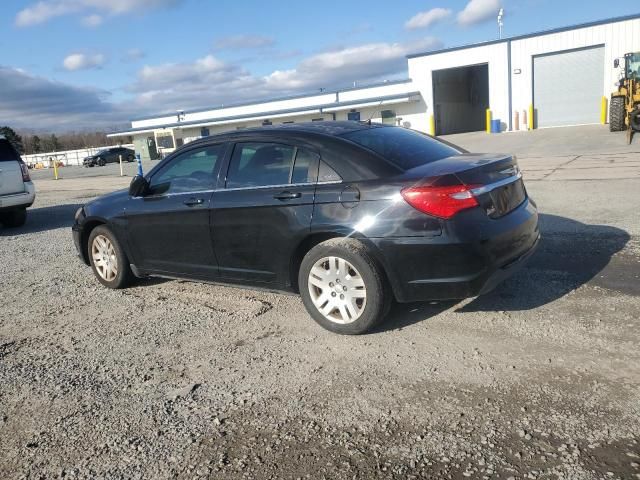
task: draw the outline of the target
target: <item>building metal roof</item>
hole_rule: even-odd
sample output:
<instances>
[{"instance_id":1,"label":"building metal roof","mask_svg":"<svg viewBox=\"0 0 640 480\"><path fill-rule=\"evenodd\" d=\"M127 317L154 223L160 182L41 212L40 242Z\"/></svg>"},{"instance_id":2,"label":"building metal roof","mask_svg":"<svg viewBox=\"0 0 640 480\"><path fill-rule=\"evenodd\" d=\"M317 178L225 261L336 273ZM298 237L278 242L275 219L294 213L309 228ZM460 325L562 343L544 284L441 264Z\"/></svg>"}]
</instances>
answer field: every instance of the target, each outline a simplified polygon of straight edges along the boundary
<instances>
[{"instance_id":1,"label":"building metal roof","mask_svg":"<svg viewBox=\"0 0 640 480\"><path fill-rule=\"evenodd\" d=\"M189 114L220 110L231 108L253 105L257 105L275 102L299 99L309 97L342 93L357 90L365 90L367 89L413 82L409 77L404 79L390 80L337 89L316 91L293 95L250 101L232 103L220 105L214 107L185 110L180 110L180 113ZM165 116L176 115L176 110L163 113L134 118L130 121L135 121L148 120Z\"/></svg>"},{"instance_id":2,"label":"building metal roof","mask_svg":"<svg viewBox=\"0 0 640 480\"><path fill-rule=\"evenodd\" d=\"M390 101L406 99L410 102L414 97L417 101L421 93L415 90L414 92L402 93L379 97L375 97L342 102L335 102L312 106L303 106L296 108L231 116L227 117L216 117L209 119L203 119L186 122L174 122L166 124L135 128L123 131L110 133L108 137L120 136L153 131L157 129L205 125L209 125L234 121L243 120L249 121L272 117L276 117L288 114L321 114L330 112L323 112L323 109L348 108L354 105L360 105L366 103L383 104Z\"/></svg>"},{"instance_id":3,"label":"building metal roof","mask_svg":"<svg viewBox=\"0 0 640 480\"><path fill-rule=\"evenodd\" d=\"M486 46L541 36L596 26L612 23L638 19L640 18L640 14L629 15L594 21L563 27L540 31L532 33L520 35L493 40L463 45L446 48L407 55L406 58L410 59L420 57L428 56L461 50L469 49L477 47Z\"/></svg>"}]
</instances>

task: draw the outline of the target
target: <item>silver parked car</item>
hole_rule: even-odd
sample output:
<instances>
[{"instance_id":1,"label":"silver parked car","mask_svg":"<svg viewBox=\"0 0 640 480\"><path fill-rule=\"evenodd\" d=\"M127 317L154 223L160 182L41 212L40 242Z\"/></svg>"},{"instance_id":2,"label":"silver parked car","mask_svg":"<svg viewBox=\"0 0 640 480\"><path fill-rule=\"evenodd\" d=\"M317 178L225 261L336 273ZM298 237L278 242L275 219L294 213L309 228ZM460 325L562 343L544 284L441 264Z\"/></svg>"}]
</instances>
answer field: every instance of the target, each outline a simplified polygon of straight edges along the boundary
<instances>
[{"instance_id":1,"label":"silver parked car","mask_svg":"<svg viewBox=\"0 0 640 480\"><path fill-rule=\"evenodd\" d=\"M26 221L26 209L32 205L35 199L35 188L30 178L28 168L21 158L19 154L5 137L0 135L0 222L6 227L18 227L23 225Z\"/></svg>"}]
</instances>

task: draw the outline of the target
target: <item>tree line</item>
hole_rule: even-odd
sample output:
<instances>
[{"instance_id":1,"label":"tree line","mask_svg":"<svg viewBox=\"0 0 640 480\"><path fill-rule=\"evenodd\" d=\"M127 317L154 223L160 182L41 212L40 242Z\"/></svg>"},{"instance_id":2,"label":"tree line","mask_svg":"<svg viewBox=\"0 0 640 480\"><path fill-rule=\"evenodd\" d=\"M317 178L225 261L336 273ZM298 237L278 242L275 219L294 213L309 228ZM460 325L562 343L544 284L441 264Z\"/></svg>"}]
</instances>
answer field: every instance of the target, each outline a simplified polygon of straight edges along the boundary
<instances>
[{"instance_id":1,"label":"tree line","mask_svg":"<svg viewBox=\"0 0 640 480\"><path fill-rule=\"evenodd\" d=\"M20 133L7 126L0 127L0 135L3 135L14 147L21 154L31 154L80 149L92 147L94 148L118 145L120 143L132 143L132 137L108 138L104 132L74 132L62 133L57 135L53 133L47 134L38 134L23 132Z\"/></svg>"}]
</instances>

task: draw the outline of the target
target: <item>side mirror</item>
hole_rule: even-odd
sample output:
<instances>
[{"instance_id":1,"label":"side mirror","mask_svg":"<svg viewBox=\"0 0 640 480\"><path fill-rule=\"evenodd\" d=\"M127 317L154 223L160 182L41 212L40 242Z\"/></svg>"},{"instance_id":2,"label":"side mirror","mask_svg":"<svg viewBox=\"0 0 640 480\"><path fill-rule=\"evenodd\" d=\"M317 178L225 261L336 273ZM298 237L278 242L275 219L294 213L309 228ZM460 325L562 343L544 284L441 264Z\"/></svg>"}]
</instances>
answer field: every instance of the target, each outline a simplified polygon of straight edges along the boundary
<instances>
[{"instance_id":1,"label":"side mirror","mask_svg":"<svg viewBox=\"0 0 640 480\"><path fill-rule=\"evenodd\" d=\"M138 197L143 196L148 192L149 184L147 180L144 176L136 175L132 180L129 187L129 195L133 197Z\"/></svg>"},{"instance_id":2,"label":"side mirror","mask_svg":"<svg viewBox=\"0 0 640 480\"><path fill-rule=\"evenodd\" d=\"M617 59L614 59L614 68L618 68L619 66L619 59L615 58Z\"/></svg>"}]
</instances>

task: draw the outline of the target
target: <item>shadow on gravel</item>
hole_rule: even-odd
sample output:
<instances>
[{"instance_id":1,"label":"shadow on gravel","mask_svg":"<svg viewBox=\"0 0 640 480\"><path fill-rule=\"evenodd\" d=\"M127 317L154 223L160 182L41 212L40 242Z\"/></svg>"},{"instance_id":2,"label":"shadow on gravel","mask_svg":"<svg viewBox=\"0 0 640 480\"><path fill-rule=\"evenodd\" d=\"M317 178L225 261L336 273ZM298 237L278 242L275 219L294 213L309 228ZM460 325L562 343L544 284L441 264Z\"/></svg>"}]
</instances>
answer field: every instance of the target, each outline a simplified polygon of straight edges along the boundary
<instances>
[{"instance_id":1,"label":"shadow on gravel","mask_svg":"<svg viewBox=\"0 0 640 480\"><path fill-rule=\"evenodd\" d=\"M413 324L428 320L433 317L454 306L458 302L453 300L451 301L429 302L399 303L394 303L389 314L385 320L371 331L372 334L393 330L400 330Z\"/></svg>"},{"instance_id":2,"label":"shadow on gravel","mask_svg":"<svg viewBox=\"0 0 640 480\"><path fill-rule=\"evenodd\" d=\"M68 204L37 208L31 208L27 210L27 220L24 226L16 228L12 228L0 227L0 236L13 236L40 232L68 227L69 229L73 225L75 212L82 204Z\"/></svg>"},{"instance_id":3,"label":"shadow on gravel","mask_svg":"<svg viewBox=\"0 0 640 480\"><path fill-rule=\"evenodd\" d=\"M540 214L540 225L542 239L537 251L522 270L496 287L492 292L476 298L455 311L461 312L519 311L534 309L554 301L589 282L608 289L632 295L640 295L636 277L640 266L637 259L620 257L612 261L614 255L624 249L631 236L624 230L610 226L585 224L568 218L552 215ZM376 331L394 330L428 319L455 305L455 301L437 303L429 302L395 305L386 321Z\"/></svg>"},{"instance_id":4,"label":"shadow on gravel","mask_svg":"<svg viewBox=\"0 0 640 480\"><path fill-rule=\"evenodd\" d=\"M585 284L592 281L600 286L619 291L636 282L626 280L626 273L632 274L632 269L627 272L628 262L611 262L614 255L622 250L630 239L630 235L624 230L610 226L585 224L568 218L552 215L540 214L540 225L542 239L538 250L523 270L496 287L492 292L476 298L457 311L463 312L480 311L510 311L529 310L545 305L558 299Z\"/></svg>"}]
</instances>

